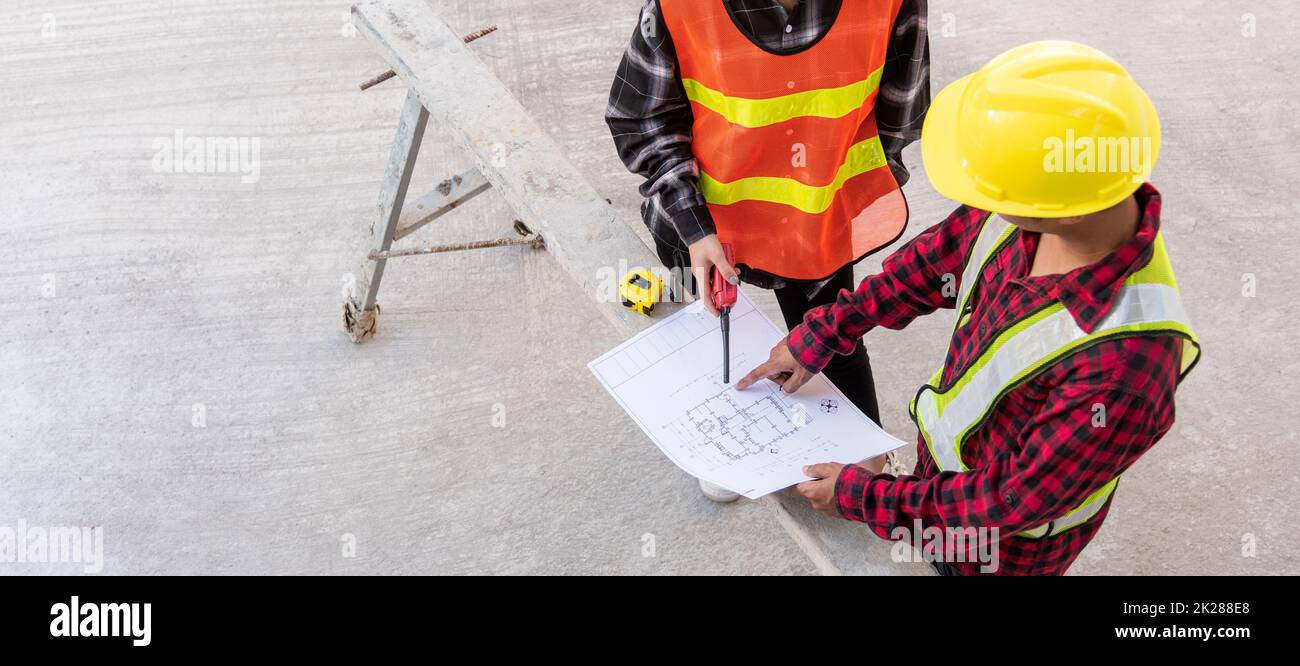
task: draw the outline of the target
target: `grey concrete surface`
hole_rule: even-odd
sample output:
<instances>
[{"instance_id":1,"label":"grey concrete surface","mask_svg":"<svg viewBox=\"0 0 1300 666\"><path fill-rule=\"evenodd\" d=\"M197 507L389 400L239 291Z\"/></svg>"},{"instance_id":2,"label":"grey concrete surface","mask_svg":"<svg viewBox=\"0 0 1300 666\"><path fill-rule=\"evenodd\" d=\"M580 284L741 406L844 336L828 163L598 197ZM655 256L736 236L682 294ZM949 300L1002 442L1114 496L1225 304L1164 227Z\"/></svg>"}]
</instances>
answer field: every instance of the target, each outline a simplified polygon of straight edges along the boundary
<instances>
[{"instance_id":1,"label":"grey concrete surface","mask_svg":"<svg viewBox=\"0 0 1300 666\"><path fill-rule=\"evenodd\" d=\"M6 2L0 16L0 298L0 526L102 526L106 573L812 573L813 567L767 510L754 503L714 507L631 424L588 375L584 364L618 341L546 253L512 249L392 261L379 298L385 310L378 339L357 348L338 329L341 278L360 257L356 241L372 213L404 89L395 81L361 94L355 85L384 69L367 44L347 30L347 1ZM1166 141L1155 179L1166 195L1166 234L1189 308L1206 350L1203 364L1181 390L1178 425L1125 478L1107 524L1073 569L1075 574L1300 574L1292 554L1300 543L1289 493L1300 481L1290 381L1300 369L1293 330L1300 141L1296 6L1288 2L931 2L935 89L1017 43L1047 37L1078 38L1125 61L1161 107ZM501 30L473 47L621 214L635 224L638 181L618 161L601 119L612 73L635 20L638 1L493 0L432 3L462 33L497 23ZM939 359L950 318L936 315L902 332L873 332L869 338L888 430L911 441L905 399ZM246 137L260 140L260 179L245 184L239 174L158 172L155 141L180 131L191 137ZM432 243L491 238L509 230L510 210L490 193L410 239ZM470 165L431 126L412 189L421 191ZM943 217L952 205L932 192L912 148L911 235ZM871 565L887 554L880 541L859 553L838 522L798 515L838 557ZM0 574L78 573L80 565L0 563Z\"/></svg>"}]
</instances>

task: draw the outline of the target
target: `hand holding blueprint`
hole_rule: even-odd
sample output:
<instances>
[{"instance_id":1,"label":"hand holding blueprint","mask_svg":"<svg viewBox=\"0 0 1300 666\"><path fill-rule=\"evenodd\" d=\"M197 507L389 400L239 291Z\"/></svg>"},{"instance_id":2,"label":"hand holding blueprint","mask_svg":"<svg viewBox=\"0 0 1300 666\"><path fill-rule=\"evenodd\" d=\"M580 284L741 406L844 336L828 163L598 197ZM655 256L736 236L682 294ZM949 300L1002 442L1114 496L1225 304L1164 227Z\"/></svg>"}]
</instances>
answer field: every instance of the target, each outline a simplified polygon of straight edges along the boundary
<instances>
[{"instance_id":1,"label":"hand holding blueprint","mask_svg":"<svg viewBox=\"0 0 1300 666\"><path fill-rule=\"evenodd\" d=\"M754 499L809 479L800 471L804 465L827 462L854 463L883 454L904 444L874 424L822 375L816 375L793 395L786 395L774 383L764 380L742 392L722 383L721 335L718 321L697 301L589 363L589 369L667 457L687 473ZM768 358L771 348L785 336L742 292L731 314L732 377L741 377Z\"/></svg>"}]
</instances>

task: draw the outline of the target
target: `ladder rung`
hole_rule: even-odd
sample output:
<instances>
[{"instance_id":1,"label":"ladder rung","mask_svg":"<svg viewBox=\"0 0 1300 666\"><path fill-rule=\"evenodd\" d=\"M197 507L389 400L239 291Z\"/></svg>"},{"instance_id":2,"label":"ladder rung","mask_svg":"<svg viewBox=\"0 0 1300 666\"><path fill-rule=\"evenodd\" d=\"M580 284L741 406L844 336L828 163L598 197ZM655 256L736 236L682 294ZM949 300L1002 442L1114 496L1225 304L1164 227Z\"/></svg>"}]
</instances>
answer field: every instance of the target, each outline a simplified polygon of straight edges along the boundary
<instances>
[{"instance_id":1,"label":"ladder rung","mask_svg":"<svg viewBox=\"0 0 1300 666\"><path fill-rule=\"evenodd\" d=\"M490 188L490 184L478 169L471 169L441 182L437 188L421 197L413 203L404 206L398 227L394 234L394 240L399 240Z\"/></svg>"},{"instance_id":2,"label":"ladder rung","mask_svg":"<svg viewBox=\"0 0 1300 666\"><path fill-rule=\"evenodd\" d=\"M415 256L480 249L527 245L531 246L535 249L544 248L544 239L540 236L535 234L524 238L506 238L482 241L397 250L391 250L384 252L374 251L369 254L369 258L373 260L389 259L398 257Z\"/></svg>"}]
</instances>

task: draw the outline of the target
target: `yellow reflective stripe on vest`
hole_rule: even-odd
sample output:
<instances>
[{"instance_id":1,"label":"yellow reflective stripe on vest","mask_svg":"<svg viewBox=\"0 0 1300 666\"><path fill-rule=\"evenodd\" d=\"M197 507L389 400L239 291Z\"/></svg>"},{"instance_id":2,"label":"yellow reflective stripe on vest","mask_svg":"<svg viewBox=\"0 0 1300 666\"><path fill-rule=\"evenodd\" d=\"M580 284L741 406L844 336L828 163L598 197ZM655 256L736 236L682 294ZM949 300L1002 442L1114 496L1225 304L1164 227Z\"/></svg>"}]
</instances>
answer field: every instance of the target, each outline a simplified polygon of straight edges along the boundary
<instances>
[{"instance_id":1,"label":"yellow reflective stripe on vest","mask_svg":"<svg viewBox=\"0 0 1300 666\"><path fill-rule=\"evenodd\" d=\"M1081 329L1065 307L1057 303L1019 322L1002 333L989 348L949 389L943 392L926 391L918 398L916 415L925 425L936 461L943 470L967 471L960 461L959 446L972 429L983 421L985 414L1006 388L1017 385L1049 364L1097 340L1123 333L1170 331L1192 334L1181 301L1173 288L1162 284L1134 284L1126 286L1114 308L1091 335Z\"/></svg>"},{"instance_id":2,"label":"yellow reflective stripe on vest","mask_svg":"<svg viewBox=\"0 0 1300 666\"><path fill-rule=\"evenodd\" d=\"M981 273L998 248L1014 233L1015 227L989 212L982 223L981 230L973 246L962 274L956 304L959 315L957 319L959 324Z\"/></svg>"},{"instance_id":3,"label":"yellow reflective stripe on vest","mask_svg":"<svg viewBox=\"0 0 1300 666\"><path fill-rule=\"evenodd\" d=\"M995 339L951 386L942 392L938 390L943 373L942 368L911 402L911 413L936 464L942 471L968 471L961 459L961 446L974 429L982 425L1001 397L1043 369L1082 348L1111 337L1134 335L1177 335L1185 340L1182 369L1186 374L1199 355L1199 346L1184 311L1162 237L1157 236L1149 263L1129 277L1114 308L1091 334L1081 330L1061 303L1056 303L1014 324ZM1010 225L987 219L967 261L959 304L967 300L986 262L1001 246ZM1102 510L1117 484L1118 477L1094 493L1072 511L1046 525L1021 533L1028 537L1054 535L1087 521Z\"/></svg>"},{"instance_id":4,"label":"yellow reflective stripe on vest","mask_svg":"<svg viewBox=\"0 0 1300 666\"><path fill-rule=\"evenodd\" d=\"M1107 503L1117 487L1120 477L1116 477L1086 498L1078 507L1060 518L1032 529L1021 532L1019 535L1031 538L1040 538L1051 535L1055 535L1082 524L1099 512Z\"/></svg>"},{"instance_id":5,"label":"yellow reflective stripe on vest","mask_svg":"<svg viewBox=\"0 0 1300 666\"><path fill-rule=\"evenodd\" d=\"M851 146L832 183L822 186L808 185L794 179L762 176L742 178L729 182L722 182L714 179L706 173L701 173L699 183L701 192L709 204L727 205L747 200L756 200L787 205L811 214L818 214L829 208L835 196L849 179L878 168L885 167L887 163L879 137L873 137Z\"/></svg>"},{"instance_id":6,"label":"yellow reflective stripe on vest","mask_svg":"<svg viewBox=\"0 0 1300 666\"><path fill-rule=\"evenodd\" d=\"M763 99L729 96L718 90L713 89L694 79L684 78L683 83L688 99L714 111L732 123L750 128L762 127L802 117L840 118L863 106L879 85L883 68L879 68L870 74L867 78L838 88L818 89Z\"/></svg>"}]
</instances>

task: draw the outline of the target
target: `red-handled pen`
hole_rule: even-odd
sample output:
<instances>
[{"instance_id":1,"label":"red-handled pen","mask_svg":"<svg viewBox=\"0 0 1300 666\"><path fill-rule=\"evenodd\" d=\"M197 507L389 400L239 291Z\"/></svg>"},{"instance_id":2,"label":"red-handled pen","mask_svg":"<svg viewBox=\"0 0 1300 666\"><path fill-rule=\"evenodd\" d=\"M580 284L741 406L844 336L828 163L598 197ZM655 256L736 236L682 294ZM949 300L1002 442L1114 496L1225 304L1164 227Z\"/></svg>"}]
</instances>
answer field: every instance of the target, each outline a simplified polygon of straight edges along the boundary
<instances>
[{"instance_id":1,"label":"red-handled pen","mask_svg":"<svg viewBox=\"0 0 1300 666\"><path fill-rule=\"evenodd\" d=\"M730 368L729 355L729 314L738 297L738 287L726 279L715 265L711 268L710 293L712 303L719 313L723 343L723 378L724 384L730 384L729 375ZM727 262L734 266L734 258L731 244L724 243L722 246Z\"/></svg>"}]
</instances>

